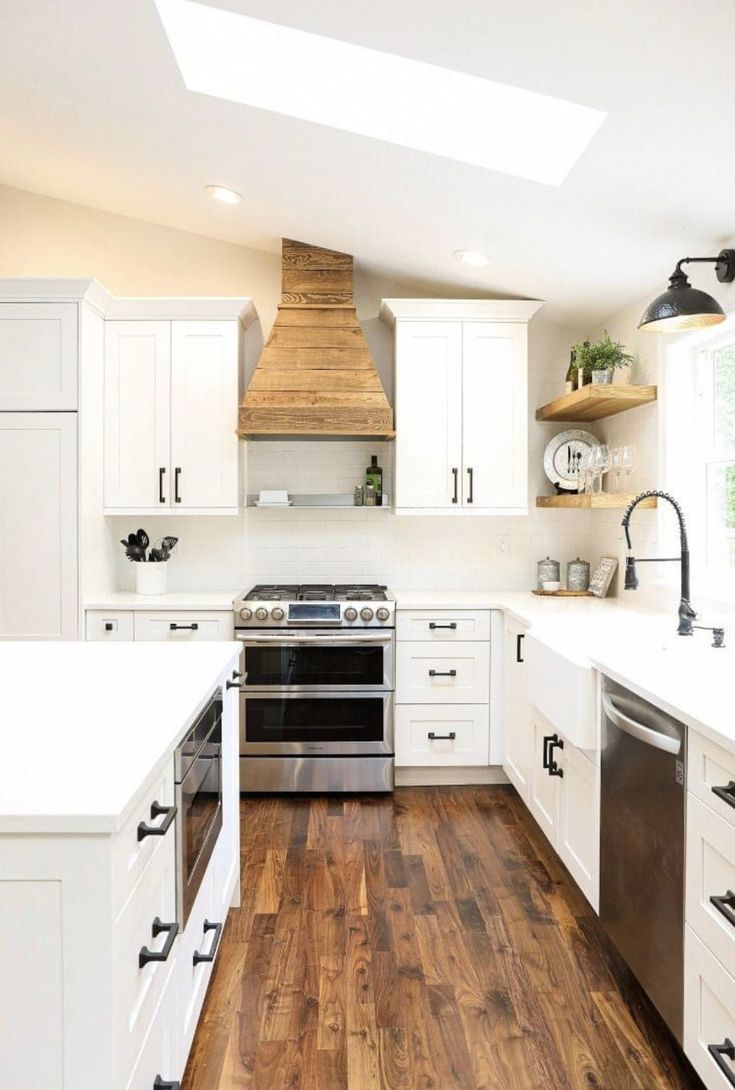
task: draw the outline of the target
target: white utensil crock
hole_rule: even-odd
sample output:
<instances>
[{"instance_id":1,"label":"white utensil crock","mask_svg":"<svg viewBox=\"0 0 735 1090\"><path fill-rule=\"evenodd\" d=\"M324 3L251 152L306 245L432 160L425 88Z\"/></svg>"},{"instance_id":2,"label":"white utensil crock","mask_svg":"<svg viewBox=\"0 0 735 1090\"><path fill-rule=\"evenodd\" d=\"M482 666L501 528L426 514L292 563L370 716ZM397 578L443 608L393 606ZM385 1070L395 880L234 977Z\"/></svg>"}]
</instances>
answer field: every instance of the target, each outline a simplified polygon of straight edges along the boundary
<instances>
[{"instance_id":1,"label":"white utensil crock","mask_svg":"<svg viewBox=\"0 0 735 1090\"><path fill-rule=\"evenodd\" d=\"M167 590L167 562L136 562L134 566L136 577L136 592L141 595L156 595L165 594Z\"/></svg>"}]
</instances>

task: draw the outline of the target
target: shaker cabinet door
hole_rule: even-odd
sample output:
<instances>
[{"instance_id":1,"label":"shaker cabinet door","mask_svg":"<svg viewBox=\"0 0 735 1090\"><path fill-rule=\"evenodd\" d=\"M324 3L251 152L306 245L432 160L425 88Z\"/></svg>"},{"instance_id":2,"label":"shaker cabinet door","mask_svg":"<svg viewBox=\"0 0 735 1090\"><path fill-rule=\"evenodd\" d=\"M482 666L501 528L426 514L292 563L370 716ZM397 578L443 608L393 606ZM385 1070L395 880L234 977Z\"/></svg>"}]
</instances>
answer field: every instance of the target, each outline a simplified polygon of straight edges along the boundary
<instances>
[{"instance_id":1,"label":"shaker cabinet door","mask_svg":"<svg viewBox=\"0 0 735 1090\"><path fill-rule=\"evenodd\" d=\"M526 323L502 322L475 322L463 324L462 382L463 457L462 500L464 508L508 510L514 513L526 510L528 505L527 468L527 329Z\"/></svg>"},{"instance_id":2,"label":"shaker cabinet door","mask_svg":"<svg viewBox=\"0 0 735 1090\"><path fill-rule=\"evenodd\" d=\"M462 408L461 387L462 355L462 323L430 321L426 322L399 322L395 341L397 362L395 384L396 438L395 500L396 508L455 510L461 503Z\"/></svg>"},{"instance_id":3,"label":"shaker cabinet door","mask_svg":"<svg viewBox=\"0 0 735 1090\"><path fill-rule=\"evenodd\" d=\"M167 509L171 504L173 484L170 469L170 352L171 323L164 321L112 321L106 323L105 338L104 441L104 506L108 509Z\"/></svg>"},{"instance_id":4,"label":"shaker cabinet door","mask_svg":"<svg viewBox=\"0 0 735 1090\"><path fill-rule=\"evenodd\" d=\"M238 328L236 322L218 321L173 321L172 326L171 433L172 502L175 508L232 508L238 505L238 449L237 426L238 402Z\"/></svg>"},{"instance_id":5,"label":"shaker cabinet door","mask_svg":"<svg viewBox=\"0 0 735 1090\"><path fill-rule=\"evenodd\" d=\"M78 639L77 514L77 418L73 413L0 413L0 638L13 640Z\"/></svg>"},{"instance_id":6,"label":"shaker cabinet door","mask_svg":"<svg viewBox=\"0 0 735 1090\"><path fill-rule=\"evenodd\" d=\"M73 411L77 409L77 369L78 307L76 303L1 303L0 308L0 411Z\"/></svg>"}]
</instances>

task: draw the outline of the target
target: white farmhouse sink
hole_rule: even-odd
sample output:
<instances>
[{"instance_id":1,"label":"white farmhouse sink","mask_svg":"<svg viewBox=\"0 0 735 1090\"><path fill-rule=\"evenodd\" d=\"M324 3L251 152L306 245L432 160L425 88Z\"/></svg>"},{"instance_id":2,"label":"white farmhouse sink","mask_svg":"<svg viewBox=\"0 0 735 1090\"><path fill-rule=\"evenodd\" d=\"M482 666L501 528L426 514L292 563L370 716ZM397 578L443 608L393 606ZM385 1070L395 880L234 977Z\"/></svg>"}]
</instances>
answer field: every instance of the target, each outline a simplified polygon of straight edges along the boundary
<instances>
[{"instance_id":1,"label":"white farmhouse sink","mask_svg":"<svg viewBox=\"0 0 735 1090\"><path fill-rule=\"evenodd\" d=\"M527 665L530 701L568 741L582 749L594 751L597 747L596 703L596 674L584 650L574 648L574 628L570 626L565 640L559 626L554 626L553 636L547 644L542 632L529 632L524 642L524 656ZM560 643L568 644L569 650L558 650Z\"/></svg>"}]
</instances>

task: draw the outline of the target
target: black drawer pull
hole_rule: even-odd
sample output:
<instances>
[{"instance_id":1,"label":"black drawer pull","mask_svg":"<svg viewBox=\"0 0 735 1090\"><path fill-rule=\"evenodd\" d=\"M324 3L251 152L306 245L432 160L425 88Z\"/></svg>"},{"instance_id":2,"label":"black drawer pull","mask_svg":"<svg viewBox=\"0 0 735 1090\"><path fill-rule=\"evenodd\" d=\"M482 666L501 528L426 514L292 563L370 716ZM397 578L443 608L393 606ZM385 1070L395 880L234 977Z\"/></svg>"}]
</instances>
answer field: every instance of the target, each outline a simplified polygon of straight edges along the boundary
<instances>
[{"instance_id":1,"label":"black drawer pull","mask_svg":"<svg viewBox=\"0 0 735 1090\"><path fill-rule=\"evenodd\" d=\"M196 622L189 624L179 624L174 622L170 622L169 627L170 631L185 630L197 631L200 625Z\"/></svg>"},{"instance_id":2,"label":"black drawer pull","mask_svg":"<svg viewBox=\"0 0 735 1090\"><path fill-rule=\"evenodd\" d=\"M454 741L456 738L456 732L453 731L445 735L438 735L433 732L428 732L428 736L429 740L447 740Z\"/></svg>"},{"instance_id":3,"label":"black drawer pull","mask_svg":"<svg viewBox=\"0 0 735 1090\"><path fill-rule=\"evenodd\" d=\"M181 1083L178 1081L166 1081L159 1075L157 1075L153 1084L153 1090L180 1090Z\"/></svg>"},{"instance_id":4,"label":"black drawer pull","mask_svg":"<svg viewBox=\"0 0 735 1090\"><path fill-rule=\"evenodd\" d=\"M440 629L457 630L457 622L452 622L445 624L441 624L434 622L429 622L429 629L432 630Z\"/></svg>"},{"instance_id":5,"label":"black drawer pull","mask_svg":"<svg viewBox=\"0 0 735 1090\"><path fill-rule=\"evenodd\" d=\"M553 751L555 747L562 749L564 748L564 741L558 737L555 733L549 741L548 750L548 775L563 778L564 774L564 770L559 767L553 756Z\"/></svg>"},{"instance_id":6,"label":"black drawer pull","mask_svg":"<svg viewBox=\"0 0 735 1090\"><path fill-rule=\"evenodd\" d=\"M448 671L437 671L433 669L429 669L428 673L430 677L456 677L457 673L456 669L452 669Z\"/></svg>"},{"instance_id":7,"label":"black drawer pull","mask_svg":"<svg viewBox=\"0 0 735 1090\"><path fill-rule=\"evenodd\" d=\"M468 468L467 470L469 481L469 490L467 500L467 504L472 504L474 495L473 468Z\"/></svg>"},{"instance_id":8,"label":"black drawer pull","mask_svg":"<svg viewBox=\"0 0 735 1090\"><path fill-rule=\"evenodd\" d=\"M724 1043L717 1045L708 1045L708 1051L723 1074L730 1084L735 1087L735 1075L730 1064L726 1063L724 1057L735 1063L735 1046L729 1038L725 1038Z\"/></svg>"},{"instance_id":9,"label":"black drawer pull","mask_svg":"<svg viewBox=\"0 0 735 1090\"><path fill-rule=\"evenodd\" d=\"M150 815L152 820L165 814L164 821L159 825L150 825L145 822L139 822L137 829L137 840L141 841L148 836L164 836L174 821L177 811L176 805L168 806L161 805L158 801L154 801L151 806Z\"/></svg>"},{"instance_id":10,"label":"black drawer pull","mask_svg":"<svg viewBox=\"0 0 735 1090\"><path fill-rule=\"evenodd\" d=\"M550 743L559 737L555 734L543 737L543 756L542 765L543 769L548 770L550 762L550 757L548 749Z\"/></svg>"},{"instance_id":11,"label":"black drawer pull","mask_svg":"<svg viewBox=\"0 0 735 1090\"><path fill-rule=\"evenodd\" d=\"M159 467L159 503L164 504L166 501L163 491L163 481L164 475L166 471L165 467Z\"/></svg>"},{"instance_id":12,"label":"black drawer pull","mask_svg":"<svg viewBox=\"0 0 735 1090\"><path fill-rule=\"evenodd\" d=\"M193 955L193 965L195 966L201 963L213 962L215 958L219 944L223 928L223 923L214 923L204 919L203 930L205 934L210 931L214 931L214 937L209 952L205 954L195 951Z\"/></svg>"},{"instance_id":13,"label":"black drawer pull","mask_svg":"<svg viewBox=\"0 0 735 1090\"><path fill-rule=\"evenodd\" d=\"M457 505L458 501L458 467L452 468L453 480L453 494L452 503Z\"/></svg>"},{"instance_id":14,"label":"black drawer pull","mask_svg":"<svg viewBox=\"0 0 735 1090\"><path fill-rule=\"evenodd\" d=\"M159 951L152 951L146 946L142 947L139 953L139 968L143 968L148 962L164 962L168 959L180 926L176 922L168 923L163 923L159 917L155 917L151 929L153 938L164 932L169 933L163 948Z\"/></svg>"},{"instance_id":15,"label":"black drawer pull","mask_svg":"<svg viewBox=\"0 0 735 1090\"><path fill-rule=\"evenodd\" d=\"M231 680L226 681L225 685L226 689L236 688L240 689L240 682L244 679L245 675L244 672L233 671Z\"/></svg>"},{"instance_id":16,"label":"black drawer pull","mask_svg":"<svg viewBox=\"0 0 735 1090\"><path fill-rule=\"evenodd\" d=\"M181 473L181 467L176 467L174 472L175 496L175 503L181 503L181 498L179 490L179 485Z\"/></svg>"},{"instance_id":17,"label":"black drawer pull","mask_svg":"<svg viewBox=\"0 0 735 1090\"><path fill-rule=\"evenodd\" d=\"M516 641L516 659L517 663L522 663L525 661L522 656L521 651L521 641L525 638L525 634L521 633L517 634Z\"/></svg>"},{"instance_id":18,"label":"black drawer pull","mask_svg":"<svg viewBox=\"0 0 735 1090\"><path fill-rule=\"evenodd\" d=\"M710 902L725 918L731 925L735 927L735 913L732 908L735 908L735 892L728 890L725 895L714 895L710 897Z\"/></svg>"},{"instance_id":19,"label":"black drawer pull","mask_svg":"<svg viewBox=\"0 0 735 1090\"><path fill-rule=\"evenodd\" d=\"M731 780L725 787L719 786L715 786L711 788L712 792L719 798L730 806L735 808L735 781Z\"/></svg>"}]
</instances>

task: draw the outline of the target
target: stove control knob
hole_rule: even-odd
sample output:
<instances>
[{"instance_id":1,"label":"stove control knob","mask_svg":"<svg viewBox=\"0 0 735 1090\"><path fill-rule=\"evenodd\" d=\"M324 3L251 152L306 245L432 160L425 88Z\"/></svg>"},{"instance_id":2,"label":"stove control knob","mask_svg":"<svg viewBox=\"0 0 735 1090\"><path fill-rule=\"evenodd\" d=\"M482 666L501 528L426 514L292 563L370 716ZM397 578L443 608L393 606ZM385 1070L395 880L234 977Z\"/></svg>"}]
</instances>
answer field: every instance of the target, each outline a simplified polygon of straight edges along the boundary
<instances>
[{"instance_id":1,"label":"stove control knob","mask_svg":"<svg viewBox=\"0 0 735 1090\"><path fill-rule=\"evenodd\" d=\"M283 620L285 614L282 608L277 606L272 609L271 614L273 620L279 621Z\"/></svg>"},{"instance_id":2,"label":"stove control knob","mask_svg":"<svg viewBox=\"0 0 735 1090\"><path fill-rule=\"evenodd\" d=\"M390 616L390 611L384 607L379 607L376 613L377 619L383 622L388 620Z\"/></svg>"},{"instance_id":3,"label":"stove control knob","mask_svg":"<svg viewBox=\"0 0 735 1090\"><path fill-rule=\"evenodd\" d=\"M263 607L258 607L255 612L255 616L258 620L263 621L267 619L268 615L268 610Z\"/></svg>"},{"instance_id":4,"label":"stove control knob","mask_svg":"<svg viewBox=\"0 0 735 1090\"><path fill-rule=\"evenodd\" d=\"M244 621L248 621L252 619L253 613L251 609L247 607L244 607L239 610L239 617Z\"/></svg>"},{"instance_id":5,"label":"stove control knob","mask_svg":"<svg viewBox=\"0 0 735 1090\"><path fill-rule=\"evenodd\" d=\"M372 620L374 615L372 609L368 607L363 607L360 612L360 616L364 622L368 622Z\"/></svg>"},{"instance_id":6,"label":"stove control knob","mask_svg":"<svg viewBox=\"0 0 735 1090\"><path fill-rule=\"evenodd\" d=\"M346 620L351 622L356 620L358 615L357 610L353 607L347 607L344 611L343 615Z\"/></svg>"}]
</instances>

